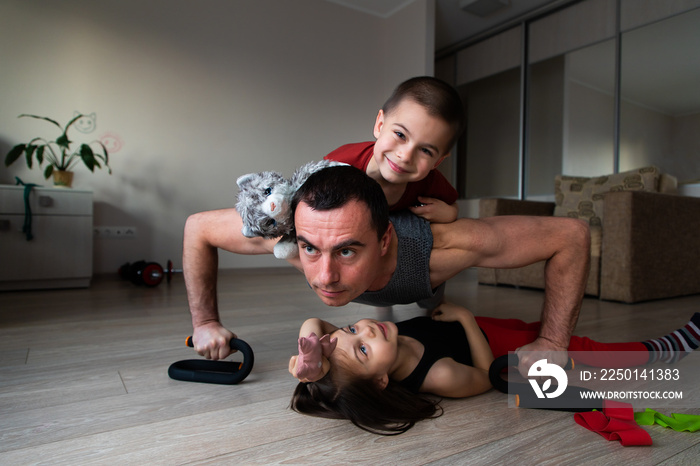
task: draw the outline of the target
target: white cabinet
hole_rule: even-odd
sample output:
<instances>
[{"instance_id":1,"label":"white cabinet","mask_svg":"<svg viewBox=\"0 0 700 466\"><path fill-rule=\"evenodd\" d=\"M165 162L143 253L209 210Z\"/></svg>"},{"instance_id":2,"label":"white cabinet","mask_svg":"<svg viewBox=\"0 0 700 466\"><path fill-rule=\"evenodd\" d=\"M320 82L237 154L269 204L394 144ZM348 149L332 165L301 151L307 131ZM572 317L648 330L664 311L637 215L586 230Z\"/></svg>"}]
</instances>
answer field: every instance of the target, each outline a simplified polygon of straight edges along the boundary
<instances>
[{"instance_id":1,"label":"white cabinet","mask_svg":"<svg viewBox=\"0 0 700 466\"><path fill-rule=\"evenodd\" d=\"M93 232L93 211L92 192L57 188L33 188L29 195L29 203L31 210L31 227L33 238L28 241L26 235L22 232L25 221L25 188L21 186L0 185L0 290L88 287L92 276Z\"/></svg>"}]
</instances>

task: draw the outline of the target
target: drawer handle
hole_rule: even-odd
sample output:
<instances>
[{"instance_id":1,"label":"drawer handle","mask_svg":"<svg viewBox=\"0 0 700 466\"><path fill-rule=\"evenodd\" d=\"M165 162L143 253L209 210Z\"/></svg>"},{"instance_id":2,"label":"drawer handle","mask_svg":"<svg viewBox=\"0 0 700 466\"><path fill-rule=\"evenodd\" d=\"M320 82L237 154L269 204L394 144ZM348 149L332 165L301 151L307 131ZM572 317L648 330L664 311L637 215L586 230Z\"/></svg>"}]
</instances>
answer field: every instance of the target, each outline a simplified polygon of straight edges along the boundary
<instances>
[{"instance_id":1,"label":"drawer handle","mask_svg":"<svg viewBox=\"0 0 700 466\"><path fill-rule=\"evenodd\" d=\"M44 207L52 207L54 202L53 203L53 199L49 196L39 196L39 206Z\"/></svg>"},{"instance_id":2,"label":"drawer handle","mask_svg":"<svg viewBox=\"0 0 700 466\"><path fill-rule=\"evenodd\" d=\"M9 231L11 226L10 220L6 219L0 219L0 231L5 232L5 231Z\"/></svg>"}]
</instances>

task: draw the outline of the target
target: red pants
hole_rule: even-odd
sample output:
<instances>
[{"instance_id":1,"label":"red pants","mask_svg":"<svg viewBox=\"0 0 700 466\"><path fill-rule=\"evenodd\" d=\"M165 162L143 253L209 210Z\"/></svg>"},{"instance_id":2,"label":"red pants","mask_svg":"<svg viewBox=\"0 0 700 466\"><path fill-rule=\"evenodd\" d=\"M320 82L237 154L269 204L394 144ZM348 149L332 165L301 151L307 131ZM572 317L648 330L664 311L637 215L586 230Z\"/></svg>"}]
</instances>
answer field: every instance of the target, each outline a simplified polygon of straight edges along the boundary
<instances>
[{"instance_id":1,"label":"red pants","mask_svg":"<svg viewBox=\"0 0 700 466\"><path fill-rule=\"evenodd\" d=\"M602 356L601 360L597 360L594 354L576 354L573 360L590 366L605 367L626 367L646 364L649 358L649 351L643 343L639 342L605 343L597 342L585 337L571 336L568 351L580 352L619 351L628 352L618 358L613 358L608 354ZM489 345L495 358L504 355L532 342L539 336L540 322L527 323L518 319L502 319L476 316L475 319L480 328L484 331L489 341Z\"/></svg>"}]
</instances>

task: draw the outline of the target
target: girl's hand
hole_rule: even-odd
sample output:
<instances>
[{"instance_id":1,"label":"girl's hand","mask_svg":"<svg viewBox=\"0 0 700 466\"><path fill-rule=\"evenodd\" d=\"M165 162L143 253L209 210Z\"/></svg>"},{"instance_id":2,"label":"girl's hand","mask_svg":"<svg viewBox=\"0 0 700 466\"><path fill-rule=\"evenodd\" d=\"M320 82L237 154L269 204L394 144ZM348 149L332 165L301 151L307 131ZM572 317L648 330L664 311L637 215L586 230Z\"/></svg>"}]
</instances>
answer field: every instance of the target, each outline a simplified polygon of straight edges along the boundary
<instances>
[{"instance_id":1,"label":"girl's hand","mask_svg":"<svg viewBox=\"0 0 700 466\"><path fill-rule=\"evenodd\" d=\"M409 208L411 212L418 216L423 218L432 223L450 223L457 219L458 213L458 209L456 204L449 205L439 199L427 197L419 196L418 200L422 205Z\"/></svg>"},{"instance_id":2,"label":"girl's hand","mask_svg":"<svg viewBox=\"0 0 700 466\"><path fill-rule=\"evenodd\" d=\"M299 357L296 355L290 358L288 369L291 374L302 382L308 383L309 382L314 382L321 379L327 374L330 369L330 361L326 357L322 357L322 366L320 371L317 376L312 379L308 378L299 378L297 375L297 363Z\"/></svg>"},{"instance_id":3,"label":"girl's hand","mask_svg":"<svg viewBox=\"0 0 700 466\"><path fill-rule=\"evenodd\" d=\"M338 329L337 327L330 323L317 318L308 318L302 325L299 332L299 337L308 337L312 333L316 333L316 335L322 336L328 334L330 334Z\"/></svg>"},{"instance_id":4,"label":"girl's hand","mask_svg":"<svg viewBox=\"0 0 700 466\"><path fill-rule=\"evenodd\" d=\"M464 320L473 320L474 318L473 314L465 308L451 303L442 303L432 311L431 316L433 320L447 322L464 322Z\"/></svg>"}]
</instances>

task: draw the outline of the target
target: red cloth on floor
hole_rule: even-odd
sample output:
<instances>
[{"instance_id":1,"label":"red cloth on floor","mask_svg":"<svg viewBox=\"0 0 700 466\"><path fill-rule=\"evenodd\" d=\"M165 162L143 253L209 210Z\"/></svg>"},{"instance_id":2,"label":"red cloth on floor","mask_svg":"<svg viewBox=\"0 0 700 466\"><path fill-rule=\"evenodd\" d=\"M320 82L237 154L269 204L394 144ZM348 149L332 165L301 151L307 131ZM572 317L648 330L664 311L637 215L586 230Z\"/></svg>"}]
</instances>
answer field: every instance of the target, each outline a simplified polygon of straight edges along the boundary
<instances>
[{"instance_id":1,"label":"red cloth on floor","mask_svg":"<svg viewBox=\"0 0 700 466\"><path fill-rule=\"evenodd\" d=\"M579 337L574 335L570 339L568 351L575 352L575 362L595 367L611 367L615 368L636 366L646 364L649 359L649 352L646 346L640 342L601 343L585 337ZM533 342L539 336L540 322L527 323L517 319L501 319L489 317L476 316L475 319L478 325L486 335L494 358L504 355L520 347ZM608 353L602 355L598 352L616 352L615 356Z\"/></svg>"},{"instance_id":2,"label":"red cloth on floor","mask_svg":"<svg viewBox=\"0 0 700 466\"><path fill-rule=\"evenodd\" d=\"M652 445L652 440L648 433L635 422L632 406L628 403L619 402L608 400L603 400L603 411L596 411L580 413L576 413L574 416L576 423L586 428L603 436L608 440L619 440L623 446L629 446Z\"/></svg>"}]
</instances>

